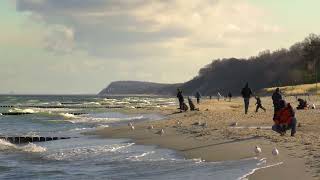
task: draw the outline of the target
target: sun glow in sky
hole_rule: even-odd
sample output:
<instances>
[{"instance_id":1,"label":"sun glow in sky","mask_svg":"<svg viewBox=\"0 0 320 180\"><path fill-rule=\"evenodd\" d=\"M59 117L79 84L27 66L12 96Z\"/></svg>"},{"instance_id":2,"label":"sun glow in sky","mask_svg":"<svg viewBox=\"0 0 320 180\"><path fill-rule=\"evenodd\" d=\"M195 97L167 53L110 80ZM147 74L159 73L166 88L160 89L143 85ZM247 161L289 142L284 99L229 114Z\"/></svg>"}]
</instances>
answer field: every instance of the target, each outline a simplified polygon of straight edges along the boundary
<instances>
[{"instance_id":1,"label":"sun glow in sky","mask_svg":"<svg viewBox=\"0 0 320 180\"><path fill-rule=\"evenodd\" d=\"M90 93L95 94L112 81L121 80L137 80L169 83L184 82L195 76L200 68L209 63L212 59L232 57L247 57L252 56L265 49L275 50L281 48L287 48L295 42L303 40L308 34L313 33L320 34L320 24L316 22L320 17L320 13L317 9L320 5L320 0L198 0L192 1L178 0L54 0L0 0L0 20L1 24L0 39L0 93L14 92L19 93L61 93L65 94Z\"/></svg>"}]
</instances>

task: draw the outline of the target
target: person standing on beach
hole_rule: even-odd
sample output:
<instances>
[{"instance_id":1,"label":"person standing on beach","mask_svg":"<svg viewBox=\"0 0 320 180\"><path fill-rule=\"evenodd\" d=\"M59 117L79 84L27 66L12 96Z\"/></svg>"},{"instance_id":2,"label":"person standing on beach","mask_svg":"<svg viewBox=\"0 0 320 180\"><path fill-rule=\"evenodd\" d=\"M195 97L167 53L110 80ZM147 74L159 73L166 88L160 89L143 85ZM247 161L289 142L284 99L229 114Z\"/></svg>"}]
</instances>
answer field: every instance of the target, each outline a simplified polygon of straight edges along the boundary
<instances>
[{"instance_id":1,"label":"person standing on beach","mask_svg":"<svg viewBox=\"0 0 320 180\"><path fill-rule=\"evenodd\" d=\"M181 111L185 108L183 108L184 98L182 94L182 90L178 88L177 91L177 97L179 101L179 108Z\"/></svg>"},{"instance_id":2,"label":"person standing on beach","mask_svg":"<svg viewBox=\"0 0 320 180\"><path fill-rule=\"evenodd\" d=\"M245 114L246 114L248 113L249 103L252 93L253 94L251 90L248 85L248 83L246 83L245 87L242 89L241 94L244 100Z\"/></svg>"},{"instance_id":3,"label":"person standing on beach","mask_svg":"<svg viewBox=\"0 0 320 180\"><path fill-rule=\"evenodd\" d=\"M201 95L199 91L197 91L195 96L197 100L197 104L200 104L200 101Z\"/></svg>"},{"instance_id":4,"label":"person standing on beach","mask_svg":"<svg viewBox=\"0 0 320 180\"><path fill-rule=\"evenodd\" d=\"M258 112L259 108L263 109L266 113L266 109L262 106L262 104L261 100L259 96L257 96L255 97L256 101L256 112Z\"/></svg>"},{"instance_id":5,"label":"person standing on beach","mask_svg":"<svg viewBox=\"0 0 320 180\"><path fill-rule=\"evenodd\" d=\"M274 109L274 117L272 118L275 118L276 114L280 109L280 101L282 100L282 96L280 92L280 89L278 88L277 87L274 93L273 92L272 98Z\"/></svg>"}]
</instances>

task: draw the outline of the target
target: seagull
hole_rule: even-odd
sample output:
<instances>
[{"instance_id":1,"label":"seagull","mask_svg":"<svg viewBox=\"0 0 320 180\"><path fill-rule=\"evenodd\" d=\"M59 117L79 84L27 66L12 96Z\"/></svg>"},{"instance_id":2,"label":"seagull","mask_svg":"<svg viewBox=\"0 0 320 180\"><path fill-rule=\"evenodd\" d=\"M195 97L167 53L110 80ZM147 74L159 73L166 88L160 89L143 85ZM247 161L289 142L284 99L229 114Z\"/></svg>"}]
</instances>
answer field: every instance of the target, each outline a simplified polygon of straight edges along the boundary
<instances>
[{"instance_id":1,"label":"seagull","mask_svg":"<svg viewBox=\"0 0 320 180\"><path fill-rule=\"evenodd\" d=\"M279 155L279 152L277 148L275 146L272 151L272 154L275 156Z\"/></svg>"},{"instance_id":2,"label":"seagull","mask_svg":"<svg viewBox=\"0 0 320 180\"><path fill-rule=\"evenodd\" d=\"M177 122L178 127L179 126L183 123L179 120Z\"/></svg>"},{"instance_id":3,"label":"seagull","mask_svg":"<svg viewBox=\"0 0 320 180\"><path fill-rule=\"evenodd\" d=\"M232 123L229 125L234 127L238 125L238 122L233 122L235 123Z\"/></svg>"},{"instance_id":4,"label":"seagull","mask_svg":"<svg viewBox=\"0 0 320 180\"><path fill-rule=\"evenodd\" d=\"M153 125L151 125L147 128L149 129L153 129L154 128Z\"/></svg>"},{"instance_id":5,"label":"seagull","mask_svg":"<svg viewBox=\"0 0 320 180\"><path fill-rule=\"evenodd\" d=\"M199 119L199 121L192 124L193 125L201 125L201 121Z\"/></svg>"},{"instance_id":6,"label":"seagull","mask_svg":"<svg viewBox=\"0 0 320 180\"><path fill-rule=\"evenodd\" d=\"M208 127L208 126L207 122L204 122L201 126L205 128Z\"/></svg>"},{"instance_id":7,"label":"seagull","mask_svg":"<svg viewBox=\"0 0 320 180\"><path fill-rule=\"evenodd\" d=\"M164 133L164 130L162 129L155 134L159 134L161 137Z\"/></svg>"},{"instance_id":8,"label":"seagull","mask_svg":"<svg viewBox=\"0 0 320 180\"><path fill-rule=\"evenodd\" d=\"M262 151L260 147L259 146L255 146L255 149L254 150L257 155L261 153Z\"/></svg>"}]
</instances>

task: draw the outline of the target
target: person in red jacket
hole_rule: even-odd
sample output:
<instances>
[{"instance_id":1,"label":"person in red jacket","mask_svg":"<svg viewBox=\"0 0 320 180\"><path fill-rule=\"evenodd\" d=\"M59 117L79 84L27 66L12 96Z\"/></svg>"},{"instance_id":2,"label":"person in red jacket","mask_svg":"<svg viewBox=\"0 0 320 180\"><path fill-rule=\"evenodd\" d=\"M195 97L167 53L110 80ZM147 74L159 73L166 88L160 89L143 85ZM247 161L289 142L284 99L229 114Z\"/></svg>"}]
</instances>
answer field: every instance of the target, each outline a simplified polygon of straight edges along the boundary
<instances>
[{"instance_id":1,"label":"person in red jacket","mask_svg":"<svg viewBox=\"0 0 320 180\"><path fill-rule=\"evenodd\" d=\"M291 136L294 136L296 132L296 127L297 121L295 117L295 113L290 103L286 103L284 100L280 100L280 110L276 112L274 119L274 123L276 123L272 126L272 130L276 131L276 132L280 133L281 136L285 135L286 131L290 129L291 129Z\"/></svg>"}]
</instances>

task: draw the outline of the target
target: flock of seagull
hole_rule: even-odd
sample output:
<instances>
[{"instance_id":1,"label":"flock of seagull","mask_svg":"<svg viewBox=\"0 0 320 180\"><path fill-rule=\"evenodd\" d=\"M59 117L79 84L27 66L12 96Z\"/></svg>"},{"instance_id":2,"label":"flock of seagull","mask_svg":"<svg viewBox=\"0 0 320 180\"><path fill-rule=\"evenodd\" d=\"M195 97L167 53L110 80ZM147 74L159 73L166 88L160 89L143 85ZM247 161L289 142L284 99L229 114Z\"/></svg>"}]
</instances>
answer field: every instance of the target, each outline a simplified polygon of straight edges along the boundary
<instances>
[{"instance_id":1,"label":"flock of seagull","mask_svg":"<svg viewBox=\"0 0 320 180\"><path fill-rule=\"evenodd\" d=\"M256 155L258 155L262 153L262 151L261 147L257 146L255 146L254 153L255 151ZM279 151L275 146L272 151L272 153L274 156L278 156L279 155ZM195 123L192 125L197 125L205 127L207 127L207 123L205 122L206 123L201 123L201 121L199 121ZM159 130L161 131L159 131L155 133L160 135L160 136L164 135L165 132L164 129ZM135 130L135 128L132 122L129 122L128 125L129 126L131 130ZM148 127L149 130L154 129L153 125L151 125L149 126ZM181 121L177 121L177 125L179 126L183 123ZM236 123L234 124L232 125L235 126L238 124Z\"/></svg>"}]
</instances>

